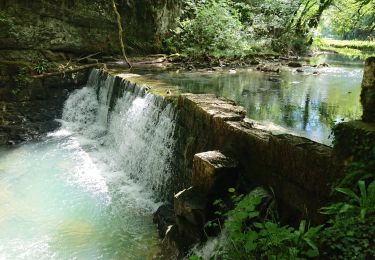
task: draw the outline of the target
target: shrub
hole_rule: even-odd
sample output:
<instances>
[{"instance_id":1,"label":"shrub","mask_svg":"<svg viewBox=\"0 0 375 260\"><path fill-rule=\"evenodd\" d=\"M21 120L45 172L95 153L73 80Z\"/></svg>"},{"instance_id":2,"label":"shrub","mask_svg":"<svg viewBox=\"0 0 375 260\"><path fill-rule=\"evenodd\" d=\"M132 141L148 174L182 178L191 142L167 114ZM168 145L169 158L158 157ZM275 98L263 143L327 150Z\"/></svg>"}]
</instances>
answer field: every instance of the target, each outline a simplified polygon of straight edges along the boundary
<instances>
[{"instance_id":1,"label":"shrub","mask_svg":"<svg viewBox=\"0 0 375 260\"><path fill-rule=\"evenodd\" d=\"M242 55L246 49L246 43L244 39L243 27L239 19L239 15L235 9L230 7L225 1L214 1L208 4L201 3L193 6L194 18L192 19L188 18L181 22L179 26L175 31L175 35L170 42L171 44L176 46L188 55L195 58L203 56L205 57L209 56L216 57Z\"/></svg>"}]
</instances>

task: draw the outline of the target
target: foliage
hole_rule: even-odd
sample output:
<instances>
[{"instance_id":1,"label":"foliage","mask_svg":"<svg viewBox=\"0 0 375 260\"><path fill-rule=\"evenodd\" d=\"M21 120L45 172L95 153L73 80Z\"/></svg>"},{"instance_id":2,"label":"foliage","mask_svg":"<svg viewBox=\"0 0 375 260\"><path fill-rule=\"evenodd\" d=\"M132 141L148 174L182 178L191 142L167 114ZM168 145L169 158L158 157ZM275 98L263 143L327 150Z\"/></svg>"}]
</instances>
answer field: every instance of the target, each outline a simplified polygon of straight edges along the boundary
<instances>
[{"instance_id":1,"label":"foliage","mask_svg":"<svg viewBox=\"0 0 375 260\"><path fill-rule=\"evenodd\" d=\"M321 227L308 228L305 221L301 221L299 228L295 229L289 226L282 226L273 219L268 217L260 218L260 213L256 209L260 204L264 195L257 193L251 193L235 203L235 208L226 214L228 218L225 223L230 238L234 246L228 250L228 254L238 259L245 259L250 255L257 256L261 258L266 257L276 259L296 259L300 257L314 257L319 255L319 251L314 241L318 232Z\"/></svg>"},{"instance_id":2,"label":"foliage","mask_svg":"<svg viewBox=\"0 0 375 260\"><path fill-rule=\"evenodd\" d=\"M375 181L373 181L366 187L365 181L358 181L359 195L352 190L347 188L336 188L336 191L344 195L346 199L323 208L322 213L334 216L328 221L328 227L320 234L321 246L324 249L325 255L334 255L339 259L362 259L375 257L375 219L374 215L375 211Z\"/></svg>"},{"instance_id":3,"label":"foliage","mask_svg":"<svg viewBox=\"0 0 375 260\"><path fill-rule=\"evenodd\" d=\"M265 212L260 211L259 209L267 195L262 189L256 189L246 196L240 195L233 195L232 200L234 203L234 208L226 212L216 212L218 215L227 217L224 223L224 231L227 235L230 242L229 244L222 244L218 249L215 257L222 259L243 259L256 258L263 259L267 258L272 259L297 259L317 257L320 253L316 244L316 239L321 226L315 227L308 227L305 220L301 221L298 229L286 225L282 226L276 221L275 216L268 208ZM223 206L223 202L217 199L214 204ZM208 226L213 225L213 222L209 222ZM192 257L191 259L200 259ZM235 192L232 188L230 191Z\"/></svg>"},{"instance_id":4,"label":"foliage","mask_svg":"<svg viewBox=\"0 0 375 260\"><path fill-rule=\"evenodd\" d=\"M323 28L322 26L323 33L343 39L361 39L366 40L369 35L375 36L374 32L375 24L375 0L336 0L334 5L328 10L326 14L323 18Z\"/></svg>"},{"instance_id":5,"label":"foliage","mask_svg":"<svg viewBox=\"0 0 375 260\"><path fill-rule=\"evenodd\" d=\"M14 77L15 80L17 84L15 85L23 87L27 85L28 84L30 80L28 76L27 69L26 67L21 67L18 72Z\"/></svg>"},{"instance_id":6,"label":"foliage","mask_svg":"<svg viewBox=\"0 0 375 260\"><path fill-rule=\"evenodd\" d=\"M319 4L314 0L314 7L318 7L308 12L302 10L305 0L293 0L289 1L281 0L248 1L240 0L189 0L184 2L183 12L179 22L179 26L174 32L174 36L165 41L170 51L175 52L182 52L194 57L194 58L202 56L200 55L218 57L223 56L238 56L257 53L269 49L283 53L290 51L305 52L310 28L306 23L310 20L305 17L315 16L313 11L319 10Z\"/></svg>"},{"instance_id":7,"label":"foliage","mask_svg":"<svg viewBox=\"0 0 375 260\"><path fill-rule=\"evenodd\" d=\"M176 35L172 40L176 46L187 54L195 58L202 55L215 57L240 55L243 54L246 49L244 41L243 27L239 20L239 16L236 10L232 8L224 1L215 1L205 4L203 0L202 3L195 5L190 3L189 8L194 14L194 19L187 19L180 22L180 26L175 31Z\"/></svg>"},{"instance_id":8,"label":"foliage","mask_svg":"<svg viewBox=\"0 0 375 260\"><path fill-rule=\"evenodd\" d=\"M354 40L344 40L324 39L319 39L320 43L324 46L330 46L336 48L346 48L355 49L363 51L374 51L375 49L375 42Z\"/></svg>"},{"instance_id":9,"label":"foliage","mask_svg":"<svg viewBox=\"0 0 375 260\"><path fill-rule=\"evenodd\" d=\"M304 259L317 257L339 259L374 259L375 252L375 179L368 185L361 179L358 183L358 191L347 188L335 188L336 192L344 196L339 201L322 208L322 213L328 214L330 218L324 226L308 227L303 219L298 229L285 225L280 225L273 214L268 211L265 215L259 209L263 202L266 194L257 192L253 192L247 195L232 196L235 207L227 212L216 212L219 216L226 216L223 231L231 243L221 243L212 259ZM225 204L220 199L213 203L223 208ZM207 226L216 225L211 220ZM195 256L189 259L202 259ZM230 192L234 192L233 188Z\"/></svg>"},{"instance_id":10,"label":"foliage","mask_svg":"<svg viewBox=\"0 0 375 260\"><path fill-rule=\"evenodd\" d=\"M6 13L2 11L0 11L0 31L2 31L8 34L8 36L15 36L17 35L15 27L15 18L10 16Z\"/></svg>"},{"instance_id":11,"label":"foliage","mask_svg":"<svg viewBox=\"0 0 375 260\"><path fill-rule=\"evenodd\" d=\"M374 55L375 46L375 42L365 41L358 41L350 40L352 41L344 40L340 40L326 39L316 38L314 41L313 48L324 51L329 51L337 53L353 58L359 58L365 60L366 58Z\"/></svg>"},{"instance_id":12,"label":"foliage","mask_svg":"<svg viewBox=\"0 0 375 260\"><path fill-rule=\"evenodd\" d=\"M375 247L375 218L372 216L363 221L356 217L338 217L329 221L330 226L324 229L319 236L320 245L323 259L330 257L336 259L374 259L375 255L374 249Z\"/></svg>"},{"instance_id":13,"label":"foliage","mask_svg":"<svg viewBox=\"0 0 375 260\"><path fill-rule=\"evenodd\" d=\"M35 63L34 67L34 71L38 73L38 74L42 74L48 71L49 68L49 64L47 60L43 59L38 59Z\"/></svg>"},{"instance_id":14,"label":"foliage","mask_svg":"<svg viewBox=\"0 0 375 260\"><path fill-rule=\"evenodd\" d=\"M371 182L367 188L364 181L358 181L358 186L360 194L358 195L352 190L348 188L336 188L335 190L340 193L346 196L347 200L333 204L322 209L322 213L326 214L345 215L349 215L365 220L367 214L375 213L375 181Z\"/></svg>"}]
</instances>

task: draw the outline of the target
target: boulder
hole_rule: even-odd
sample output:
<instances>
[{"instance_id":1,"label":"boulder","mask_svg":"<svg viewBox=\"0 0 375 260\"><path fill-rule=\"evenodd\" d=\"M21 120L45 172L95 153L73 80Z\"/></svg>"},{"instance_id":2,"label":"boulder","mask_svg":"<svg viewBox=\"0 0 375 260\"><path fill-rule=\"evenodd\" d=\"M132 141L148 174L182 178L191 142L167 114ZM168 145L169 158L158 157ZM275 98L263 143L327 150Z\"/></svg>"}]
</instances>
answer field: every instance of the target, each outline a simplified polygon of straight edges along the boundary
<instances>
[{"instance_id":1,"label":"boulder","mask_svg":"<svg viewBox=\"0 0 375 260\"><path fill-rule=\"evenodd\" d=\"M272 64L268 65L262 64L258 66L257 67L256 69L260 71L267 72L278 73L280 72L280 68L279 67L275 65L270 65Z\"/></svg>"},{"instance_id":2,"label":"boulder","mask_svg":"<svg viewBox=\"0 0 375 260\"><path fill-rule=\"evenodd\" d=\"M302 67L302 64L300 62L292 61L288 63L288 66L294 68Z\"/></svg>"}]
</instances>

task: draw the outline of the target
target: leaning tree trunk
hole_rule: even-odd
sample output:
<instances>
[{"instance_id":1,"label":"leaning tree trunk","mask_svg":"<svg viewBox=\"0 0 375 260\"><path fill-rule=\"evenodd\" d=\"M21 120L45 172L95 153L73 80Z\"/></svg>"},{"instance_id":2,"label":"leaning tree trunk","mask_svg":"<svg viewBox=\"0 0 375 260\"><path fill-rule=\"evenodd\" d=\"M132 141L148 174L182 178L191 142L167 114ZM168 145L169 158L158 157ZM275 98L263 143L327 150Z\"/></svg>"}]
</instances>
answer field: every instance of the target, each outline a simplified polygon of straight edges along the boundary
<instances>
[{"instance_id":1,"label":"leaning tree trunk","mask_svg":"<svg viewBox=\"0 0 375 260\"><path fill-rule=\"evenodd\" d=\"M115 0L112 0L112 6L115 13L118 27L119 42L120 44L122 54L125 60L129 67L130 68L132 67L127 57L125 52L125 48L123 40L123 30L121 22L121 18L120 14L117 9L116 5Z\"/></svg>"},{"instance_id":2,"label":"leaning tree trunk","mask_svg":"<svg viewBox=\"0 0 375 260\"><path fill-rule=\"evenodd\" d=\"M324 11L332 5L334 0L320 0L319 7L317 11L314 15L309 21L308 24L309 28L316 28L318 25L320 21L322 15Z\"/></svg>"}]
</instances>

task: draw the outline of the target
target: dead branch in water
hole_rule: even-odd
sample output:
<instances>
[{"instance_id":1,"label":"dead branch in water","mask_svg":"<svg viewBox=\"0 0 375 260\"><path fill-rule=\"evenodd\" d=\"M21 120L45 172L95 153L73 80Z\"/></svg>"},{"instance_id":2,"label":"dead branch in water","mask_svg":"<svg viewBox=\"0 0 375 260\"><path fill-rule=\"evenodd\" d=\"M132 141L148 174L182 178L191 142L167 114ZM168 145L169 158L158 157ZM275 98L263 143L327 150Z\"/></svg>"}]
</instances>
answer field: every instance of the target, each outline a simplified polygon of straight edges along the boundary
<instances>
[{"instance_id":1,"label":"dead branch in water","mask_svg":"<svg viewBox=\"0 0 375 260\"><path fill-rule=\"evenodd\" d=\"M81 58L75 59L74 61L78 62L88 58L90 58L97 55L101 53L102 52L98 52L85 56Z\"/></svg>"},{"instance_id":2,"label":"dead branch in water","mask_svg":"<svg viewBox=\"0 0 375 260\"><path fill-rule=\"evenodd\" d=\"M96 63L94 64L90 64L82 66L80 66L76 68L64 70L56 72L44 73L39 75L35 75L31 77L33 78L44 78L48 77L55 76L63 75L68 73L72 73L87 69L92 68L104 66L106 65L102 63Z\"/></svg>"}]
</instances>

